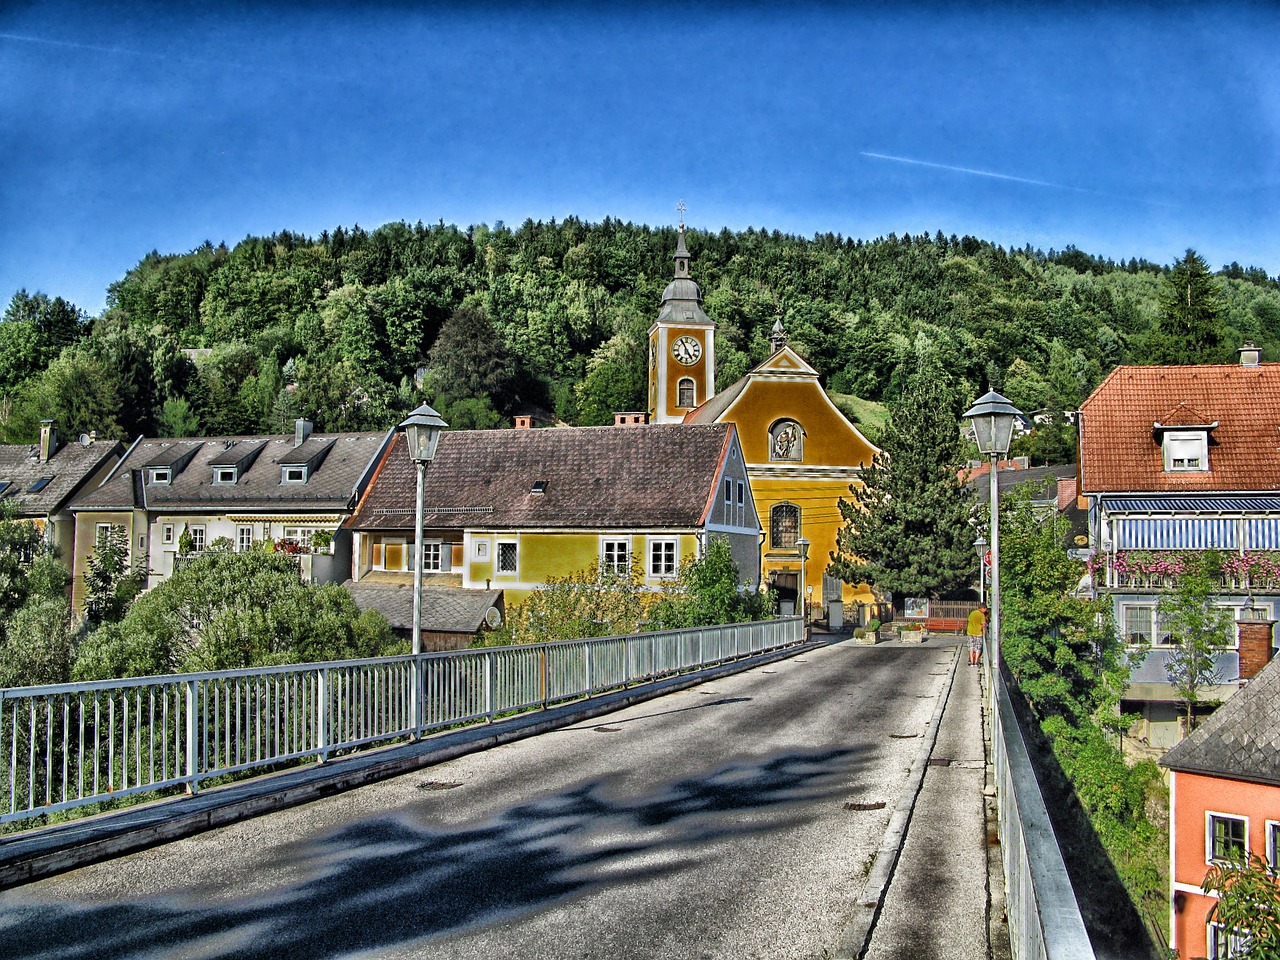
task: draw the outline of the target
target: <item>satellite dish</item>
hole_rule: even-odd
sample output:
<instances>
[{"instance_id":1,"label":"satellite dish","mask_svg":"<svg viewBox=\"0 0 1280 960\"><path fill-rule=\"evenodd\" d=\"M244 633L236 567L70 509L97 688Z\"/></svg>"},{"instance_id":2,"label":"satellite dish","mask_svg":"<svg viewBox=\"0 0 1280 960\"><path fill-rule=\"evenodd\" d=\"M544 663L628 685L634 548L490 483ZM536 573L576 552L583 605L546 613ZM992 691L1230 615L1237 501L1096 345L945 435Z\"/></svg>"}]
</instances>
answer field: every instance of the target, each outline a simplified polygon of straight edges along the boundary
<instances>
[{"instance_id":1,"label":"satellite dish","mask_svg":"<svg viewBox=\"0 0 1280 960\"><path fill-rule=\"evenodd\" d=\"M496 629L502 624L502 616L499 610L495 607L490 607L485 615L485 623L491 629Z\"/></svg>"},{"instance_id":2,"label":"satellite dish","mask_svg":"<svg viewBox=\"0 0 1280 960\"><path fill-rule=\"evenodd\" d=\"M92 443L90 436L86 433L81 433L78 438L78 442L83 446L87 447Z\"/></svg>"}]
</instances>

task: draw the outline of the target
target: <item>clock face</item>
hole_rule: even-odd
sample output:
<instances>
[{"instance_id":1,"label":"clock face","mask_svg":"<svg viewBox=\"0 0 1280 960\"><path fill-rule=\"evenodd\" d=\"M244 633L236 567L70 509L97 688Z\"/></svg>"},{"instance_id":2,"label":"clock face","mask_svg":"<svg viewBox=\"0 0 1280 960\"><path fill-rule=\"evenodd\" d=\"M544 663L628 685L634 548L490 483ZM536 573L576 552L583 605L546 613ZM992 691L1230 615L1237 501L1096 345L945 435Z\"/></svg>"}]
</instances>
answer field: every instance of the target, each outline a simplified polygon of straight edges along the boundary
<instances>
[{"instance_id":1,"label":"clock face","mask_svg":"<svg viewBox=\"0 0 1280 960\"><path fill-rule=\"evenodd\" d=\"M672 351L674 358L683 365L691 365L697 362L701 356L702 350L701 342L690 336L681 336L673 342Z\"/></svg>"}]
</instances>

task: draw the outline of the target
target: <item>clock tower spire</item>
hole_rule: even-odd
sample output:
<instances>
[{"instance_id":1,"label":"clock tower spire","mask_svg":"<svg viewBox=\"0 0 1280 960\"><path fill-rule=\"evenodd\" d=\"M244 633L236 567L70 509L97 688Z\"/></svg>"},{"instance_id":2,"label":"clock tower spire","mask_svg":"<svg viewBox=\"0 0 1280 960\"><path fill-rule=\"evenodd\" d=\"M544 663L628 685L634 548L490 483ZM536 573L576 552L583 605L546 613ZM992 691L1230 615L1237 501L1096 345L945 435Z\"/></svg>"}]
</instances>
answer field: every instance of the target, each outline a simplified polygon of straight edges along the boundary
<instances>
[{"instance_id":1,"label":"clock tower spire","mask_svg":"<svg viewBox=\"0 0 1280 960\"><path fill-rule=\"evenodd\" d=\"M686 245L683 217L684 205L682 200L677 208L681 215L676 250L674 255L675 275L662 294L659 316L649 330L649 419L651 423L680 422L688 412L706 401L714 391L714 324L703 311L701 290L689 274L690 255Z\"/></svg>"}]
</instances>

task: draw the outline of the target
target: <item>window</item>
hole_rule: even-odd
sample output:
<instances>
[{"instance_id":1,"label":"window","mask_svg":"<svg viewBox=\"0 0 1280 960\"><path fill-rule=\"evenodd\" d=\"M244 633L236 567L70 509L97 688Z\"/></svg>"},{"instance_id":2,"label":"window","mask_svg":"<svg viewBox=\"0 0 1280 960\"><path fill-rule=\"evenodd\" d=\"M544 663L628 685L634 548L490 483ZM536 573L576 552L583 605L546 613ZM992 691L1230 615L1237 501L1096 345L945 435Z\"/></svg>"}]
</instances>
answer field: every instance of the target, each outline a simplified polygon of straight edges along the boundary
<instances>
[{"instance_id":1,"label":"window","mask_svg":"<svg viewBox=\"0 0 1280 960\"><path fill-rule=\"evenodd\" d=\"M684 408L691 408L695 406L695 388L694 381L688 377L679 379L677 390L678 395L677 402L678 406Z\"/></svg>"},{"instance_id":2,"label":"window","mask_svg":"<svg viewBox=\"0 0 1280 960\"><path fill-rule=\"evenodd\" d=\"M191 539L193 552L202 552L205 548L205 527L202 525L192 525L187 529Z\"/></svg>"},{"instance_id":3,"label":"window","mask_svg":"<svg viewBox=\"0 0 1280 960\"><path fill-rule=\"evenodd\" d=\"M674 577L677 573L676 550L677 545L674 539L649 540L649 576L654 577Z\"/></svg>"},{"instance_id":4,"label":"window","mask_svg":"<svg viewBox=\"0 0 1280 960\"><path fill-rule=\"evenodd\" d=\"M150 478L149 482L154 485L163 485L170 484L172 479L172 472L170 468L166 467L164 468L152 468L150 472Z\"/></svg>"},{"instance_id":5,"label":"window","mask_svg":"<svg viewBox=\"0 0 1280 960\"><path fill-rule=\"evenodd\" d=\"M628 574L630 570L630 548L629 541L625 539L607 539L602 542L601 569L606 572L624 575Z\"/></svg>"},{"instance_id":6,"label":"window","mask_svg":"<svg viewBox=\"0 0 1280 960\"><path fill-rule=\"evenodd\" d=\"M1280 822L1274 821L1267 821L1267 861L1272 874L1280 872L1280 845Z\"/></svg>"},{"instance_id":7,"label":"window","mask_svg":"<svg viewBox=\"0 0 1280 960\"><path fill-rule=\"evenodd\" d=\"M97 550L103 550L107 545L111 535L113 525L109 523L97 523L95 526L95 546Z\"/></svg>"},{"instance_id":8,"label":"window","mask_svg":"<svg viewBox=\"0 0 1280 960\"><path fill-rule=\"evenodd\" d=\"M487 560L489 557L489 541L485 540L477 540L474 544L474 555L476 560Z\"/></svg>"},{"instance_id":9,"label":"window","mask_svg":"<svg viewBox=\"0 0 1280 960\"><path fill-rule=\"evenodd\" d=\"M724 500L726 512L726 519L729 515L729 509L733 502L733 481L726 477L723 482L724 490Z\"/></svg>"},{"instance_id":10,"label":"window","mask_svg":"<svg viewBox=\"0 0 1280 960\"><path fill-rule=\"evenodd\" d=\"M162 543L167 544L172 544L174 541L174 524L162 524Z\"/></svg>"},{"instance_id":11,"label":"window","mask_svg":"<svg viewBox=\"0 0 1280 960\"><path fill-rule=\"evenodd\" d=\"M12 481L8 481L0 480L0 496L3 496L6 491L13 485Z\"/></svg>"},{"instance_id":12,"label":"window","mask_svg":"<svg viewBox=\"0 0 1280 960\"><path fill-rule=\"evenodd\" d=\"M423 572L438 572L442 570L442 543L439 541L428 541L423 543Z\"/></svg>"},{"instance_id":13,"label":"window","mask_svg":"<svg viewBox=\"0 0 1280 960\"><path fill-rule=\"evenodd\" d=\"M771 511L771 525L770 540L772 549L794 550L799 537L800 523L800 511L798 506L788 503L774 505Z\"/></svg>"},{"instance_id":14,"label":"window","mask_svg":"<svg viewBox=\"0 0 1280 960\"><path fill-rule=\"evenodd\" d=\"M283 527L283 539L291 541L300 545L309 547L313 536L315 533L315 528L287 527Z\"/></svg>"},{"instance_id":15,"label":"window","mask_svg":"<svg viewBox=\"0 0 1280 960\"><path fill-rule=\"evenodd\" d=\"M1153 642L1154 607L1129 605L1123 608L1124 624L1124 634L1126 642L1131 645L1149 644Z\"/></svg>"},{"instance_id":16,"label":"window","mask_svg":"<svg viewBox=\"0 0 1280 960\"><path fill-rule=\"evenodd\" d=\"M1164 435L1163 445L1164 457L1164 469L1171 472L1178 471L1208 471L1207 433L1201 432L1169 432Z\"/></svg>"},{"instance_id":17,"label":"window","mask_svg":"<svg viewBox=\"0 0 1280 960\"><path fill-rule=\"evenodd\" d=\"M504 574L515 574L517 570L517 563L518 559L517 550L518 544L514 541L499 541L497 549L497 573Z\"/></svg>"},{"instance_id":18,"label":"window","mask_svg":"<svg viewBox=\"0 0 1280 960\"><path fill-rule=\"evenodd\" d=\"M1245 854L1247 847L1248 822L1246 818L1222 814L1207 813L1206 817L1207 821L1206 852L1206 862Z\"/></svg>"},{"instance_id":19,"label":"window","mask_svg":"<svg viewBox=\"0 0 1280 960\"><path fill-rule=\"evenodd\" d=\"M307 471L305 466L286 466L282 468L281 483L305 483L307 478Z\"/></svg>"},{"instance_id":20,"label":"window","mask_svg":"<svg viewBox=\"0 0 1280 960\"><path fill-rule=\"evenodd\" d=\"M253 530L251 526L241 525L237 526L236 547L236 552L246 552L252 548L253 540Z\"/></svg>"},{"instance_id":21,"label":"window","mask_svg":"<svg viewBox=\"0 0 1280 960\"><path fill-rule=\"evenodd\" d=\"M769 448L771 461L801 461L803 454L803 430L795 420L779 420L770 429L770 444Z\"/></svg>"},{"instance_id":22,"label":"window","mask_svg":"<svg viewBox=\"0 0 1280 960\"><path fill-rule=\"evenodd\" d=\"M1207 960L1225 960L1244 956L1250 945L1251 938L1245 933L1235 930L1229 930L1221 924L1211 922L1207 927L1206 946Z\"/></svg>"},{"instance_id":23,"label":"window","mask_svg":"<svg viewBox=\"0 0 1280 960\"><path fill-rule=\"evenodd\" d=\"M51 476L46 476L38 479L29 487L27 492L32 493L37 493L44 489L54 478Z\"/></svg>"},{"instance_id":24,"label":"window","mask_svg":"<svg viewBox=\"0 0 1280 960\"><path fill-rule=\"evenodd\" d=\"M219 467L214 469L214 484L235 484L237 481L237 473L236 468Z\"/></svg>"},{"instance_id":25,"label":"window","mask_svg":"<svg viewBox=\"0 0 1280 960\"><path fill-rule=\"evenodd\" d=\"M412 569L411 560L406 551L406 541L402 538L389 538L381 540L375 540L372 545L372 562L373 568L378 570L397 571Z\"/></svg>"}]
</instances>

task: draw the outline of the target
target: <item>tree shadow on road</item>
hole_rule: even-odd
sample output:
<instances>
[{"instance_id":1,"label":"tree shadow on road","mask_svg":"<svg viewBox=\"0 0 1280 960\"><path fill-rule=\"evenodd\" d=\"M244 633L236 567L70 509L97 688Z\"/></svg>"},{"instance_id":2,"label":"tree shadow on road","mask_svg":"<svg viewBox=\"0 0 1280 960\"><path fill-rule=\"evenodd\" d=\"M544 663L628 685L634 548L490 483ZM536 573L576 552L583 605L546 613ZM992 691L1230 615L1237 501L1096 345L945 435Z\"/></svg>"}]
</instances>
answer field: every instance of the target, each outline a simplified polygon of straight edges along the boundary
<instances>
[{"instance_id":1,"label":"tree shadow on road","mask_svg":"<svg viewBox=\"0 0 1280 960\"><path fill-rule=\"evenodd\" d=\"M512 807L488 821L447 830L432 829L409 814L361 820L295 849L295 855L262 863L263 873L282 872L287 881L237 901L208 904L187 892L182 899L152 897L113 903L26 903L11 905L0 919L0 956L47 960L181 955L246 960L285 958L325 960L532 915L560 901L611 886L639 883L681 870L704 853L703 847L723 839L788 828L812 818L807 805L848 795L853 774L870 759L866 748L790 753L755 762L731 764L705 776L670 782L639 798L610 799L607 781L598 780Z\"/></svg>"}]
</instances>

